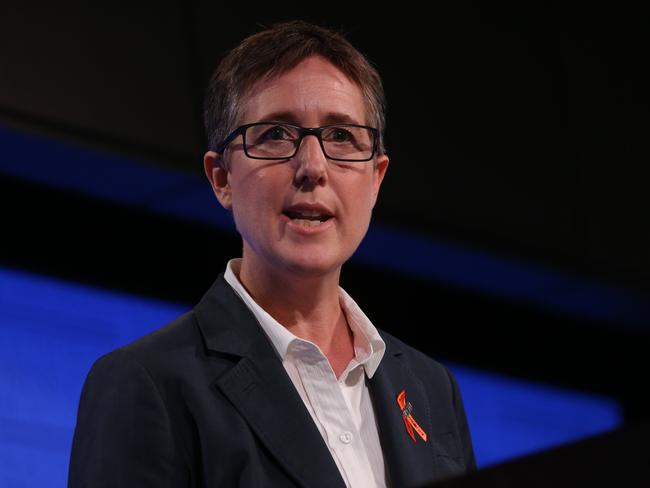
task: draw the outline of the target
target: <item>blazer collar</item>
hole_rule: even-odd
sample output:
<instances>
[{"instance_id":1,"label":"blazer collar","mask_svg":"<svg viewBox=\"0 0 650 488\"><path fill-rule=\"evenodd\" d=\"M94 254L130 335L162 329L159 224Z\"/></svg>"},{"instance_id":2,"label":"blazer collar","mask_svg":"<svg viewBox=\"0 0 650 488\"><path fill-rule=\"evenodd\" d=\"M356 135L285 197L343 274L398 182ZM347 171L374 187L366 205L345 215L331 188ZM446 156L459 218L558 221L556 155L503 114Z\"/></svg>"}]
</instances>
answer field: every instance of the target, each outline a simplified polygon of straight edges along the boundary
<instances>
[{"instance_id":1,"label":"blazer collar","mask_svg":"<svg viewBox=\"0 0 650 488\"><path fill-rule=\"evenodd\" d=\"M251 312L220 275L194 309L207 349L215 353L233 355L234 367L214 380L216 387L226 395L277 459L302 487L345 487L337 467L317 428L282 365L280 358ZM391 486L397 487L420 486L434 480L437 469L430 407L424 386L404 361L401 343L382 333L386 346L385 355L369 384L379 428L381 442ZM418 437L415 443L407 433L396 397L402 390L406 391L407 400L413 404L413 416L430 438L426 443ZM309 453L308 457L295 453Z\"/></svg>"},{"instance_id":2,"label":"blazer collar","mask_svg":"<svg viewBox=\"0 0 650 488\"><path fill-rule=\"evenodd\" d=\"M251 312L220 275L194 309L206 348L214 353L226 354L236 357L232 368L215 379L215 385L232 403L271 452L300 486L318 488L344 487L345 485L336 465L323 439L286 372L275 350Z\"/></svg>"},{"instance_id":3,"label":"blazer collar","mask_svg":"<svg viewBox=\"0 0 650 488\"><path fill-rule=\"evenodd\" d=\"M437 470L436 461L436 453L432 437L433 431L430 407L424 386L404 361L401 345L398 341L383 333L387 348L385 356L376 373L369 383L370 390L377 418L384 457L388 470L391 486L399 487L422 486L428 485L434 477ZM407 432L397 398L402 389L406 392L406 398L413 406L412 415L428 436L428 441L423 441L417 434L415 443Z\"/></svg>"}]
</instances>

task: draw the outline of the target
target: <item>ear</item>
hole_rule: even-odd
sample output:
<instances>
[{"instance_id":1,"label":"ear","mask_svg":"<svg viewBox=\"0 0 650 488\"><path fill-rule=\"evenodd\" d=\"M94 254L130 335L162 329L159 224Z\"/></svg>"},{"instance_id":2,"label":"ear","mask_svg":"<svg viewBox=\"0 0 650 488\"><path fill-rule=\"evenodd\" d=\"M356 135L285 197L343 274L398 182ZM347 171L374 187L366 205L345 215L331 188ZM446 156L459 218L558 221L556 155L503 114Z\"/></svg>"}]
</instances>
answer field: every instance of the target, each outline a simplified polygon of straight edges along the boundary
<instances>
[{"instance_id":1,"label":"ear","mask_svg":"<svg viewBox=\"0 0 650 488\"><path fill-rule=\"evenodd\" d=\"M205 153L203 162L206 176L210 182L215 195L223 207L227 210L231 210L232 206L232 192L229 180L229 173L226 168L221 154L211 151Z\"/></svg>"},{"instance_id":2,"label":"ear","mask_svg":"<svg viewBox=\"0 0 650 488\"><path fill-rule=\"evenodd\" d=\"M389 164L389 160L388 155L384 154L377 157L377 160L373 164L373 187L372 204L374 208L376 202L380 188Z\"/></svg>"}]
</instances>

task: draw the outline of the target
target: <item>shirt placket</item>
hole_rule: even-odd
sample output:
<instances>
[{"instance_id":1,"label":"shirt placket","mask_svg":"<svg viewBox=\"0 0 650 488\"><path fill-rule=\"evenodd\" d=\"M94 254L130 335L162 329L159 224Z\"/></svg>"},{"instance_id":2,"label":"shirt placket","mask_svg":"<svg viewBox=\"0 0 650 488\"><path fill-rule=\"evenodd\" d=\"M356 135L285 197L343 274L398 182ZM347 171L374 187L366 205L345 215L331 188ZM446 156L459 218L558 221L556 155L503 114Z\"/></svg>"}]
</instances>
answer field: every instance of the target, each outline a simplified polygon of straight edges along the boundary
<instances>
[{"instance_id":1,"label":"shirt placket","mask_svg":"<svg viewBox=\"0 0 650 488\"><path fill-rule=\"evenodd\" d=\"M337 380L326 357L317 348L305 348L300 354L296 365L302 380L305 391L314 411L326 434L326 441L334 454L347 486L352 487L373 486L367 478L361 479L361 474L369 470L363 466L368 466L369 462L361 444L360 434L355 424Z\"/></svg>"}]
</instances>

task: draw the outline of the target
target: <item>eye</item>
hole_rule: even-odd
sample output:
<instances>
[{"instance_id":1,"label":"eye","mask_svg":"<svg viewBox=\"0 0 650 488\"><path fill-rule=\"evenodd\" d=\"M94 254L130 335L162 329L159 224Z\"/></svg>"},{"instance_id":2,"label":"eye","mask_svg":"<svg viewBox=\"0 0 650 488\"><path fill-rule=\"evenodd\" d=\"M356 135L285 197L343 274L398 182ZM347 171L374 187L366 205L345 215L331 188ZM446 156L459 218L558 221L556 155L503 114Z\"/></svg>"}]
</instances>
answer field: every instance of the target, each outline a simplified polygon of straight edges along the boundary
<instances>
[{"instance_id":1,"label":"eye","mask_svg":"<svg viewBox=\"0 0 650 488\"><path fill-rule=\"evenodd\" d=\"M277 125L269 128L261 135L260 140L287 140L292 139L291 135L287 128L281 125Z\"/></svg>"},{"instance_id":2,"label":"eye","mask_svg":"<svg viewBox=\"0 0 650 488\"><path fill-rule=\"evenodd\" d=\"M355 138L352 132L346 128L340 127L333 127L323 133L323 139L329 142L340 143L345 143L354 142Z\"/></svg>"},{"instance_id":3,"label":"eye","mask_svg":"<svg viewBox=\"0 0 650 488\"><path fill-rule=\"evenodd\" d=\"M339 142L344 142L349 141L354 139L354 138L351 132L345 129L341 128L337 128L333 131L333 135L332 139Z\"/></svg>"}]
</instances>

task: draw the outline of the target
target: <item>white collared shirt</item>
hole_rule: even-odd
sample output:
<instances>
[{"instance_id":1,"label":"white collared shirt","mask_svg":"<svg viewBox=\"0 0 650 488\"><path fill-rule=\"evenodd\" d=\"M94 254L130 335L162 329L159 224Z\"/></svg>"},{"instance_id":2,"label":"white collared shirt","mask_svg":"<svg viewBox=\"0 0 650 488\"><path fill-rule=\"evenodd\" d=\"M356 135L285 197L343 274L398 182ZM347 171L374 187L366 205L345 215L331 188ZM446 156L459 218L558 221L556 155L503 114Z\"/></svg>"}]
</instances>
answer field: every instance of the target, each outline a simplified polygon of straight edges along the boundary
<instances>
[{"instance_id":1,"label":"white collared shirt","mask_svg":"<svg viewBox=\"0 0 650 488\"><path fill-rule=\"evenodd\" d=\"M349 295L339 286L339 301L353 334L355 356L337 380L328 360L317 345L296 336L278 322L256 303L243 286L233 271L234 258L228 262L225 279L253 313L280 356L283 365L322 436L347 486L351 488L386 487L387 481L385 465L375 415L365 377L372 378L377 369L385 351L385 344L374 326Z\"/></svg>"}]
</instances>

